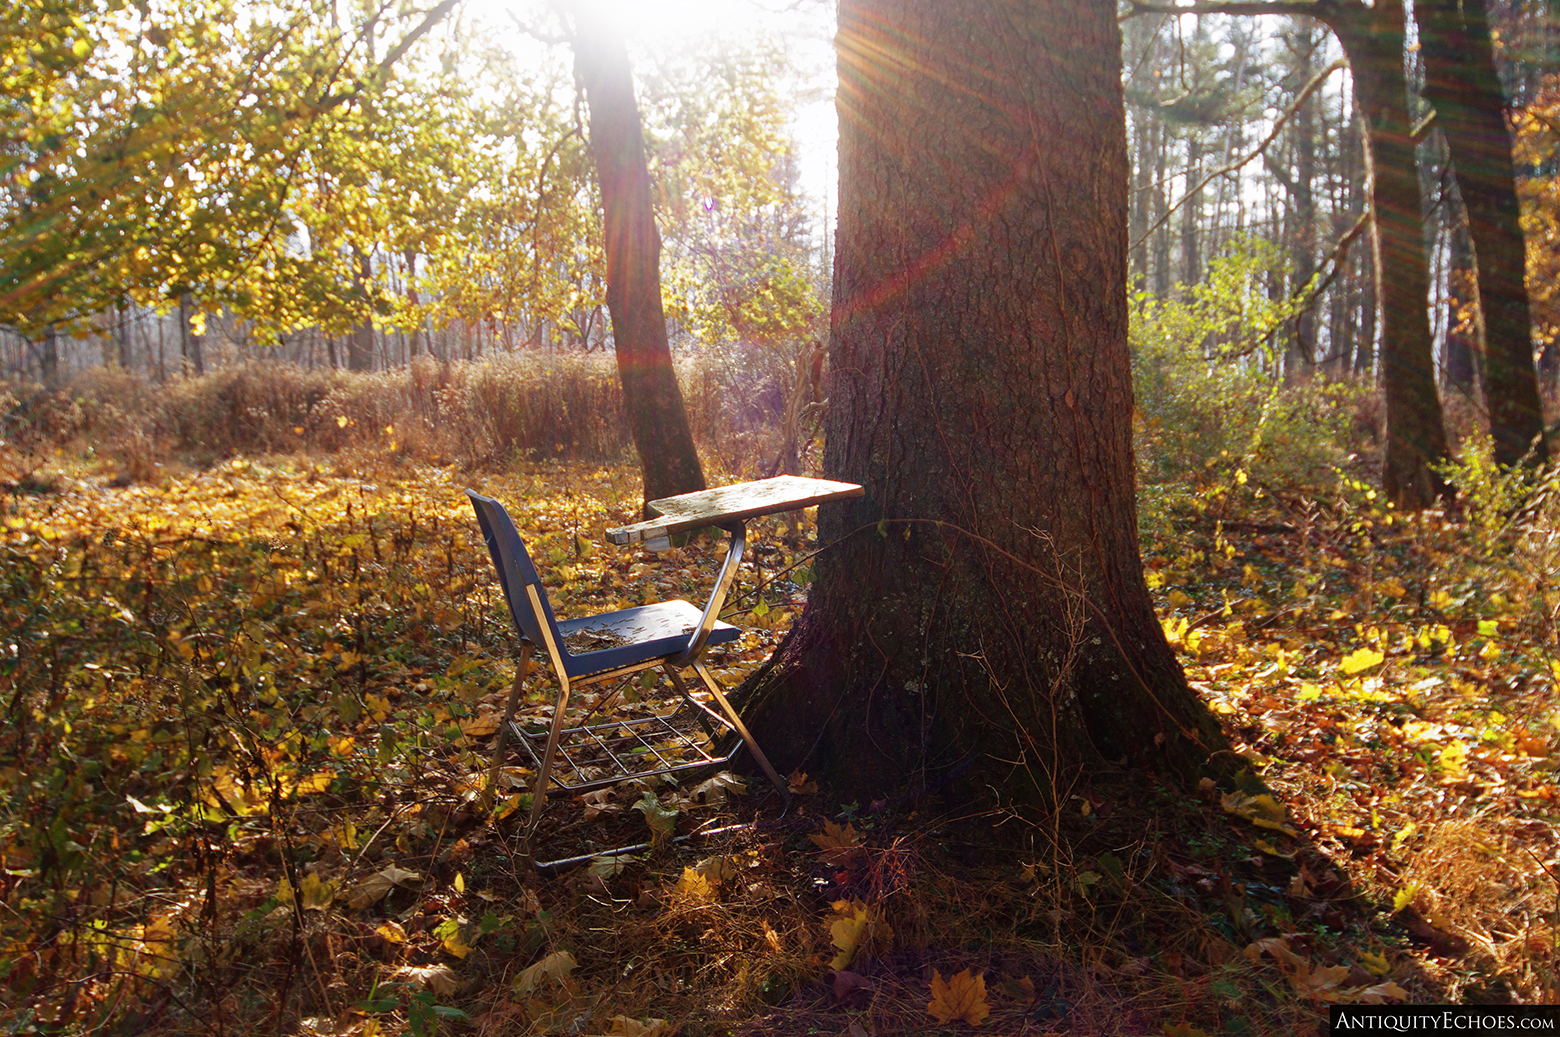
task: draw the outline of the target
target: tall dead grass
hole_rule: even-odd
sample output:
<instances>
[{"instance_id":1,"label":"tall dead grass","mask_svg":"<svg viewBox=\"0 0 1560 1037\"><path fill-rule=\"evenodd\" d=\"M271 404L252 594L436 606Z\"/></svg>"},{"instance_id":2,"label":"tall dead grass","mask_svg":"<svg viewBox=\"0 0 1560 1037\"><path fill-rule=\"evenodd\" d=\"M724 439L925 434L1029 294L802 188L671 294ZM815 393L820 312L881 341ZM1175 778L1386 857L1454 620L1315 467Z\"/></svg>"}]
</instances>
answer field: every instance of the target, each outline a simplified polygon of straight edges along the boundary
<instances>
[{"instance_id":1,"label":"tall dead grass","mask_svg":"<svg viewBox=\"0 0 1560 1037\"><path fill-rule=\"evenodd\" d=\"M237 455L362 453L471 468L499 467L524 459L614 464L634 456L612 356L516 354L473 363L441 363L425 357L398 371L368 374L304 369L283 363L248 364L161 386L111 367L85 372L60 394L0 388L0 412L8 416L0 446L41 458L58 451L111 460L126 481L151 478L159 464L174 461L200 466ZM777 418L731 401L751 399L754 387L734 384L745 375L712 362L680 361L678 373L695 438L710 461L734 474L764 465Z\"/></svg>"}]
</instances>

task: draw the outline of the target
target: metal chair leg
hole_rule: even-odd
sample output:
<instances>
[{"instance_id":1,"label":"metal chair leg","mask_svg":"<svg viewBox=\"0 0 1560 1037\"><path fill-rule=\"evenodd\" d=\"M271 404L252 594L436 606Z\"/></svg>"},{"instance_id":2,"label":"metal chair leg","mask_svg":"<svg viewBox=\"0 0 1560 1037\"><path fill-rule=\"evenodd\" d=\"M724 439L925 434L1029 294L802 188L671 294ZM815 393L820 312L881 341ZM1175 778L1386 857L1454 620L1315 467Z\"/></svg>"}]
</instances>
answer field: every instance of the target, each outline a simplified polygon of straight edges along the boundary
<instances>
[{"instance_id":1,"label":"metal chair leg","mask_svg":"<svg viewBox=\"0 0 1560 1037\"><path fill-rule=\"evenodd\" d=\"M513 718L520 696L532 650L530 642L522 642L517 672L507 702L503 718L499 727L491 765L483 795L483 810L490 809L496 797L496 783L506 748Z\"/></svg>"},{"instance_id":2,"label":"metal chair leg","mask_svg":"<svg viewBox=\"0 0 1560 1037\"><path fill-rule=\"evenodd\" d=\"M568 679L559 672L560 693L557 701L546 748L542 758L533 792L533 799L523 843L528 855L532 837L540 819L541 811L545 803L546 791L562 729L570 691Z\"/></svg>"},{"instance_id":3,"label":"metal chair leg","mask_svg":"<svg viewBox=\"0 0 1560 1037\"><path fill-rule=\"evenodd\" d=\"M725 696L718 683L701 660L695 660L692 665L714 697L754 758L780 793L788 811L791 801L791 796L787 784L777 773Z\"/></svg>"}]
</instances>

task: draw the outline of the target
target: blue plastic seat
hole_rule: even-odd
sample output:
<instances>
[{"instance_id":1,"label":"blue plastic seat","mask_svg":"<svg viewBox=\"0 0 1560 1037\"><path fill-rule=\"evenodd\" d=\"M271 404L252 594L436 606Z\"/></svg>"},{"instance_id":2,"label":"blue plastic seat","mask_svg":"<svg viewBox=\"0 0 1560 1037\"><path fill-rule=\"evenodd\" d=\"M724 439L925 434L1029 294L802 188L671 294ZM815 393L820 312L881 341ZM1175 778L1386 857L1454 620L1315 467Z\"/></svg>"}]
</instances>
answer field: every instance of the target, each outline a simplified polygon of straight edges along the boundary
<instances>
[{"instance_id":1,"label":"blue plastic seat","mask_svg":"<svg viewBox=\"0 0 1560 1037\"><path fill-rule=\"evenodd\" d=\"M739 566L743 548L742 532L736 532L709 603L702 610L688 601L677 599L575 619L557 621L533 562L510 516L498 501L467 490L505 595L513 623L521 639L521 659L499 731L488 785L493 788L510 734L516 736L539 764L526 840L536 828L551 780L568 792L580 792L628 780L724 764L736 750L719 756L662 715L563 729L571 687L623 677L655 666L664 670L713 744L710 717L735 733L787 799L788 791L763 755L700 657L706 646L736 640L740 629L715 618ZM535 651L548 658L561 686L543 752L538 753L533 743L540 737L515 725L514 716L531 652ZM718 713L692 698L678 670L692 667L722 710ZM570 744L591 753L593 776L573 762ZM559 778L551 772L560 755L571 765L572 779Z\"/></svg>"}]
</instances>

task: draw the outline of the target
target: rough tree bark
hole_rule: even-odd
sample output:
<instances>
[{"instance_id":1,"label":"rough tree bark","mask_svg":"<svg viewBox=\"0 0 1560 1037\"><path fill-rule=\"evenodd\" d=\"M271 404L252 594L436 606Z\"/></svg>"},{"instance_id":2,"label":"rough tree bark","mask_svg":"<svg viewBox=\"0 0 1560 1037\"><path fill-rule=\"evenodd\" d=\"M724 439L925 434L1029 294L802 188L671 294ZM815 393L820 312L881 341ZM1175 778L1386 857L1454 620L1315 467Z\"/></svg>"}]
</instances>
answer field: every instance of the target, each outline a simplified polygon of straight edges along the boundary
<instances>
[{"instance_id":1,"label":"rough tree bark","mask_svg":"<svg viewBox=\"0 0 1560 1037\"><path fill-rule=\"evenodd\" d=\"M820 509L821 553L809 605L775 657L747 686L749 722L777 766L821 775L839 796L895 794L955 775L966 786L1044 798L1100 757L1191 774L1224 745L1219 727L1190 689L1156 619L1143 578L1136 531L1127 326L1127 169L1118 30L1112 6L1088 0L842 0L839 9L840 188L824 468L830 477L863 483L864 498Z\"/></svg>"},{"instance_id":2,"label":"rough tree bark","mask_svg":"<svg viewBox=\"0 0 1560 1037\"><path fill-rule=\"evenodd\" d=\"M591 0L576 4L576 68L589 104L589 138L603 202L606 258L607 298L625 410L642 467L645 501L706 488L671 358L659 280L660 238L654 222L643 135L625 43L608 16Z\"/></svg>"},{"instance_id":3,"label":"rough tree bark","mask_svg":"<svg viewBox=\"0 0 1560 1037\"><path fill-rule=\"evenodd\" d=\"M1484 0L1418 0L1414 6L1425 64L1425 96L1435 107L1437 124L1444 132L1466 210L1476 261L1479 298L1484 321L1486 394L1495 461L1508 466L1524 461L1542 465L1548 457L1532 342L1531 318L1525 281L1526 259L1504 96L1496 71Z\"/></svg>"}]
</instances>

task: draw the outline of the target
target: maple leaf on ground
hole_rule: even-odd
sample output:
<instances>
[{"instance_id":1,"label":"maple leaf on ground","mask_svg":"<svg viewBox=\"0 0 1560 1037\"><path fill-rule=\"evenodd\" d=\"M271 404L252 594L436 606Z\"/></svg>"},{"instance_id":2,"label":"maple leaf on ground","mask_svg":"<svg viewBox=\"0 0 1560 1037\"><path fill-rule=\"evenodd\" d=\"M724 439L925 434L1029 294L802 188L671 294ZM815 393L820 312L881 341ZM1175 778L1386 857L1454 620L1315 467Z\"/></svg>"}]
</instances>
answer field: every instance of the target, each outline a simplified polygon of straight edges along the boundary
<instances>
[{"instance_id":1,"label":"maple leaf on ground","mask_svg":"<svg viewBox=\"0 0 1560 1037\"><path fill-rule=\"evenodd\" d=\"M788 787L793 794L802 795L812 795L818 792L817 782L809 780L807 773L796 770L787 777Z\"/></svg>"},{"instance_id":2,"label":"maple leaf on ground","mask_svg":"<svg viewBox=\"0 0 1560 1037\"><path fill-rule=\"evenodd\" d=\"M842 827L832 821L825 820L823 833L810 834L809 839L820 848L822 861L832 865L848 867L862 854L861 834L849 823Z\"/></svg>"},{"instance_id":3,"label":"maple leaf on ground","mask_svg":"<svg viewBox=\"0 0 1560 1037\"><path fill-rule=\"evenodd\" d=\"M986 1000L986 990L983 974L972 975L967 968L945 981L935 969L931 985L932 998L927 1011L943 1025L957 1019L974 1026L980 1026L990 1014L990 1007Z\"/></svg>"},{"instance_id":4,"label":"maple leaf on ground","mask_svg":"<svg viewBox=\"0 0 1560 1037\"><path fill-rule=\"evenodd\" d=\"M700 903L709 903L714 901L714 886L708 876L692 867L685 867L683 873L673 890L677 896Z\"/></svg>"}]
</instances>

